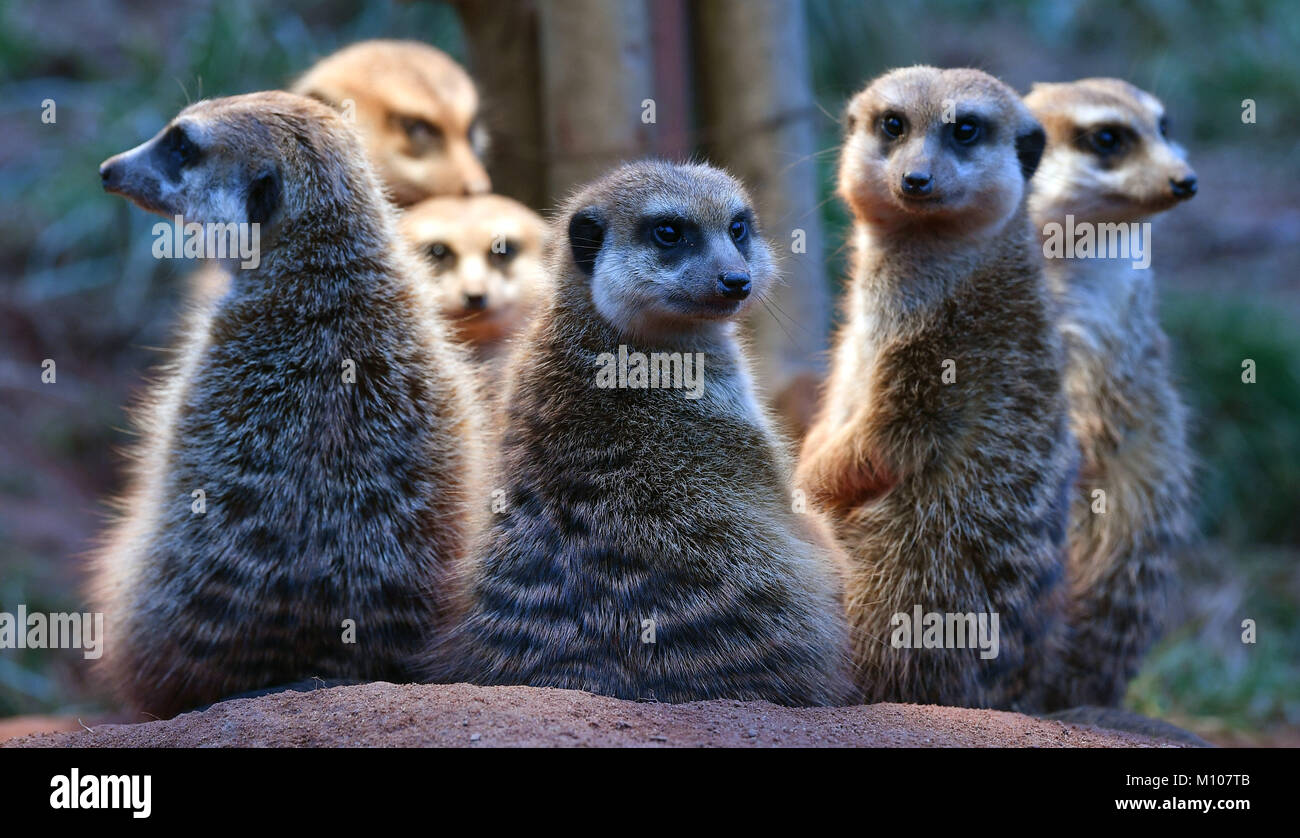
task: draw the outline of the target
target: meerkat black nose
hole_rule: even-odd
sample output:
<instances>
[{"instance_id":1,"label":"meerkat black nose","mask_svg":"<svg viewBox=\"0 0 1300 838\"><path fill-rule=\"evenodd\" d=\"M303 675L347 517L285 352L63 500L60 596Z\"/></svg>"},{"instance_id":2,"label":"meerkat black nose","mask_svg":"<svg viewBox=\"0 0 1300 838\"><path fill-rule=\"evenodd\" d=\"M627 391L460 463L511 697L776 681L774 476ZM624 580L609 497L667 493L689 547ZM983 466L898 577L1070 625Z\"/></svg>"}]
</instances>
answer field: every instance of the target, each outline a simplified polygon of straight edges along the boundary
<instances>
[{"instance_id":1,"label":"meerkat black nose","mask_svg":"<svg viewBox=\"0 0 1300 838\"><path fill-rule=\"evenodd\" d=\"M1177 198L1182 199L1190 198L1195 195L1197 191L1197 179L1194 175L1178 180L1170 179L1170 184L1173 195Z\"/></svg>"},{"instance_id":2,"label":"meerkat black nose","mask_svg":"<svg viewBox=\"0 0 1300 838\"><path fill-rule=\"evenodd\" d=\"M112 161L106 161L101 165L99 169L102 185L105 190L109 190L116 187L120 178L119 176L120 168L112 163Z\"/></svg>"},{"instance_id":3,"label":"meerkat black nose","mask_svg":"<svg viewBox=\"0 0 1300 838\"><path fill-rule=\"evenodd\" d=\"M902 176L902 188L905 194L912 195L921 196L930 194L933 188L933 179L931 175L927 173L908 172Z\"/></svg>"},{"instance_id":4,"label":"meerkat black nose","mask_svg":"<svg viewBox=\"0 0 1300 838\"><path fill-rule=\"evenodd\" d=\"M465 308L471 310L481 310L486 308L487 302L486 294L465 294Z\"/></svg>"},{"instance_id":5,"label":"meerkat black nose","mask_svg":"<svg viewBox=\"0 0 1300 838\"><path fill-rule=\"evenodd\" d=\"M719 274L718 281L719 294L729 299L742 300L750 294L752 288L751 277L747 272L739 271L729 271Z\"/></svg>"}]
</instances>

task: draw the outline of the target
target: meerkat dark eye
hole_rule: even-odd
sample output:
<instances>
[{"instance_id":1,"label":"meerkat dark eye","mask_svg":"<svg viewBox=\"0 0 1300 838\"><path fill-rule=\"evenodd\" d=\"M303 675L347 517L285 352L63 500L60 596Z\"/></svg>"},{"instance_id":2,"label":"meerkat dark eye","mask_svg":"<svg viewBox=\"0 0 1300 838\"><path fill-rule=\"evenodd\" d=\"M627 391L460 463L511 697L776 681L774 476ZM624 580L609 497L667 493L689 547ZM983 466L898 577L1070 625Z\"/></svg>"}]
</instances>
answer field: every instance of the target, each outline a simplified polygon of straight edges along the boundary
<instances>
[{"instance_id":1,"label":"meerkat dark eye","mask_svg":"<svg viewBox=\"0 0 1300 838\"><path fill-rule=\"evenodd\" d=\"M1169 134L1169 121L1167 116L1162 116L1158 123L1158 129L1161 137L1168 138Z\"/></svg>"},{"instance_id":2,"label":"meerkat dark eye","mask_svg":"<svg viewBox=\"0 0 1300 838\"><path fill-rule=\"evenodd\" d=\"M187 134L181 126L173 126L163 138L163 145L170 158L170 162L177 168L185 168L196 162L199 156L199 149L190 139Z\"/></svg>"},{"instance_id":3,"label":"meerkat dark eye","mask_svg":"<svg viewBox=\"0 0 1300 838\"><path fill-rule=\"evenodd\" d=\"M880 119L880 129L884 135L890 139L896 139L902 136L906 128L905 122L899 115L892 113L887 113Z\"/></svg>"},{"instance_id":4,"label":"meerkat dark eye","mask_svg":"<svg viewBox=\"0 0 1300 838\"><path fill-rule=\"evenodd\" d=\"M496 244L489 250L488 259L491 264L497 267L503 267L513 261L518 254L519 248L516 242L507 239L502 244Z\"/></svg>"},{"instance_id":5,"label":"meerkat dark eye","mask_svg":"<svg viewBox=\"0 0 1300 838\"><path fill-rule=\"evenodd\" d=\"M426 256L437 272L447 270L454 266L456 261L456 253L444 242L435 242L428 245L425 249Z\"/></svg>"},{"instance_id":6,"label":"meerkat dark eye","mask_svg":"<svg viewBox=\"0 0 1300 838\"><path fill-rule=\"evenodd\" d=\"M680 243L682 239L682 228L678 223L672 222L664 222L656 225L653 230L653 235L656 243L663 247L668 248L673 247Z\"/></svg>"},{"instance_id":7,"label":"meerkat dark eye","mask_svg":"<svg viewBox=\"0 0 1300 838\"><path fill-rule=\"evenodd\" d=\"M444 134L440 128L427 120L417 117L404 116L399 118L401 127L406 135L415 156L421 156L431 151L440 149L444 140Z\"/></svg>"},{"instance_id":8,"label":"meerkat dark eye","mask_svg":"<svg viewBox=\"0 0 1300 838\"><path fill-rule=\"evenodd\" d=\"M1087 134L1085 139L1092 151L1101 156L1107 156L1118 151L1122 144L1122 137L1120 132L1113 127L1103 126Z\"/></svg>"},{"instance_id":9,"label":"meerkat dark eye","mask_svg":"<svg viewBox=\"0 0 1300 838\"><path fill-rule=\"evenodd\" d=\"M747 222L743 219L738 218L732 221L729 227L729 232L732 240L738 244L744 241L748 237L749 231Z\"/></svg>"},{"instance_id":10,"label":"meerkat dark eye","mask_svg":"<svg viewBox=\"0 0 1300 838\"><path fill-rule=\"evenodd\" d=\"M955 121L953 128L953 140L962 145L972 145L979 137L982 130L981 123L976 118L966 117Z\"/></svg>"}]
</instances>

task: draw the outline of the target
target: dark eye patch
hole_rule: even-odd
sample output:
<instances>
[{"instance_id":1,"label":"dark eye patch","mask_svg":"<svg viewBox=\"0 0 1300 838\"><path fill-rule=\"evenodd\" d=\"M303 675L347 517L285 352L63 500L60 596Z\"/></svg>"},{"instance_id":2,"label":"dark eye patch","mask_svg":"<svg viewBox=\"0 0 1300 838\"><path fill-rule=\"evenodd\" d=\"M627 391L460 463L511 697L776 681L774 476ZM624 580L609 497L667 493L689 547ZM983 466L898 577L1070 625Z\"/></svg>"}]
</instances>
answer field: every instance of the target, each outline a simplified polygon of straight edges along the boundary
<instances>
[{"instance_id":1,"label":"dark eye patch","mask_svg":"<svg viewBox=\"0 0 1300 838\"><path fill-rule=\"evenodd\" d=\"M695 223L681 216L657 216L643 219L639 226L642 239L647 245L657 249L666 257L680 255L699 241L699 228Z\"/></svg>"},{"instance_id":2,"label":"dark eye patch","mask_svg":"<svg viewBox=\"0 0 1300 838\"><path fill-rule=\"evenodd\" d=\"M971 116L963 116L954 121L952 128L952 138L958 145L967 146L975 144L981 137L983 130L983 122L978 118Z\"/></svg>"},{"instance_id":3,"label":"dark eye patch","mask_svg":"<svg viewBox=\"0 0 1300 838\"><path fill-rule=\"evenodd\" d=\"M907 124L906 119L902 115L892 111L889 111L881 115L878 121L879 129L883 136L889 141L895 140L903 136L907 129Z\"/></svg>"},{"instance_id":4,"label":"dark eye patch","mask_svg":"<svg viewBox=\"0 0 1300 838\"><path fill-rule=\"evenodd\" d=\"M1126 153L1136 140L1135 136L1126 126L1115 124L1104 124L1078 130L1076 141L1076 147L1103 160L1117 157Z\"/></svg>"},{"instance_id":5,"label":"dark eye patch","mask_svg":"<svg viewBox=\"0 0 1300 838\"><path fill-rule=\"evenodd\" d=\"M451 247L443 242L437 241L428 245L424 250L427 259L434 267L436 272L441 272L452 269L457 261L457 255Z\"/></svg>"},{"instance_id":6,"label":"dark eye patch","mask_svg":"<svg viewBox=\"0 0 1300 838\"><path fill-rule=\"evenodd\" d=\"M431 152L441 150L446 138L441 128L425 119L413 116L397 116L398 124L407 137L413 156L422 156Z\"/></svg>"},{"instance_id":7,"label":"dark eye patch","mask_svg":"<svg viewBox=\"0 0 1300 838\"><path fill-rule=\"evenodd\" d=\"M182 126L174 124L163 136L158 145L155 153L161 170L169 181L178 181L182 170L195 164L200 159L200 149L190 138Z\"/></svg>"},{"instance_id":8,"label":"dark eye patch","mask_svg":"<svg viewBox=\"0 0 1300 838\"><path fill-rule=\"evenodd\" d=\"M489 249L488 258L489 262L497 267L504 267L514 260L518 254L520 248L517 242L513 240L506 239L504 243L504 250L499 250L495 248Z\"/></svg>"}]
</instances>

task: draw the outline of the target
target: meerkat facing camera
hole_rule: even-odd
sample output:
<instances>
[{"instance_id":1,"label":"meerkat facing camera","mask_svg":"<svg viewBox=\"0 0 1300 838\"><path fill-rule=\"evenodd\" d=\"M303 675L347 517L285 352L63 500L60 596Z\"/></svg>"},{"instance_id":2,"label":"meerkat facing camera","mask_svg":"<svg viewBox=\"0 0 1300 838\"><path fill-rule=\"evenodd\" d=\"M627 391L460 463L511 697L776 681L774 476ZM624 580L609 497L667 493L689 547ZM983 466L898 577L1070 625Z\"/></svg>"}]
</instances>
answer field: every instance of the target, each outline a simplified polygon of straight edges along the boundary
<instances>
[{"instance_id":1,"label":"meerkat facing camera","mask_svg":"<svg viewBox=\"0 0 1300 838\"><path fill-rule=\"evenodd\" d=\"M869 701L898 701L1038 710L1056 707L1051 684L1064 640L1063 608L1066 516L1075 455L1061 382L1062 357L1024 201L1042 146L1043 132L1013 90L982 71L914 67L887 72L851 100L838 189L854 214L854 265L823 407L803 446L798 483L826 510L850 558L848 603L859 682ZM978 621L984 620L994 648L974 648ZM928 625L925 639L911 633L918 608ZM929 638L933 613L952 634Z\"/></svg>"},{"instance_id":2,"label":"meerkat facing camera","mask_svg":"<svg viewBox=\"0 0 1300 838\"><path fill-rule=\"evenodd\" d=\"M433 269L430 289L457 337L470 346L479 365L500 366L512 338L521 331L545 290L543 255L547 226L541 217L518 202L500 195L432 198L408 208L401 219L401 231Z\"/></svg>"},{"instance_id":3,"label":"meerkat facing camera","mask_svg":"<svg viewBox=\"0 0 1300 838\"><path fill-rule=\"evenodd\" d=\"M746 360L736 338L737 319L774 279L774 265L746 194L734 179L713 167L647 161L623 166L579 191L559 214L552 236L550 298L532 322L507 376L506 419L496 476L504 503L464 568L454 628L434 651L430 674L436 679L580 689L623 698L677 702L717 698L758 699L793 705L831 705L851 698L839 575L842 558L821 519L794 502L781 442L755 397Z\"/></svg>"},{"instance_id":4,"label":"meerkat facing camera","mask_svg":"<svg viewBox=\"0 0 1300 838\"><path fill-rule=\"evenodd\" d=\"M1149 256L1150 242L1140 228L1129 227L1194 196L1198 182L1181 149L1170 141L1164 107L1157 98L1119 79L1087 79L1069 83L1036 84L1024 101L1047 130L1046 151L1030 197L1030 213L1048 254L1048 235L1092 224L1100 244L1113 231L1122 253L1101 253L1091 258L1046 258L1045 273L1056 301L1067 354L1066 384L1073 430L1082 451L1082 469L1072 498L1070 536L1070 620L1073 630L1066 687L1070 704L1114 705L1120 702L1144 655L1160 633L1175 552L1193 538L1192 458L1186 443L1186 412L1171 381L1166 337L1160 328Z\"/></svg>"},{"instance_id":5,"label":"meerkat facing camera","mask_svg":"<svg viewBox=\"0 0 1300 838\"><path fill-rule=\"evenodd\" d=\"M414 283L425 270L397 232L396 211L385 198L356 136L335 112L316 101L278 91L193 103L151 140L102 164L103 187L152 212L205 224L260 225L259 264L233 274L230 289L180 342L175 361L152 391L138 422L141 437L126 494L94 562L93 599L107 617L108 640L101 663L114 688L136 707L162 717L243 691L314 677L409 679L411 661L440 615L442 579L464 550L480 507L480 414L465 358Z\"/></svg>"}]
</instances>

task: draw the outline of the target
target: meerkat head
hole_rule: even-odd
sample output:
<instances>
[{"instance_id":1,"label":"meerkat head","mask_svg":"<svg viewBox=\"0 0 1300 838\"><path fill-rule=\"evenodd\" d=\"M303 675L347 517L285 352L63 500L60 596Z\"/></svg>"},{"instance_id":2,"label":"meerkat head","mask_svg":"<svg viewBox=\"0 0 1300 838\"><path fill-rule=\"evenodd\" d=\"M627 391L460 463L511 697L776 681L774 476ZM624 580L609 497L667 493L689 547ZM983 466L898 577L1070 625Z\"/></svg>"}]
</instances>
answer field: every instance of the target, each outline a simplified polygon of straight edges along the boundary
<instances>
[{"instance_id":1,"label":"meerkat head","mask_svg":"<svg viewBox=\"0 0 1300 838\"><path fill-rule=\"evenodd\" d=\"M202 224L258 224L263 251L286 222L307 215L317 227L333 219L357 236L366 233L360 227L378 186L355 134L334 111L315 101L276 90L197 102L184 109L153 138L100 164L100 172L104 190L126 197L145 210Z\"/></svg>"},{"instance_id":2,"label":"meerkat head","mask_svg":"<svg viewBox=\"0 0 1300 838\"><path fill-rule=\"evenodd\" d=\"M568 246L554 248L560 263L556 276L569 277L588 288L597 312L614 328L646 340L698 333L704 325L736 318L765 293L775 277L773 258L759 231L753 205L740 183L724 171L702 164L678 165L660 161L645 161L624 165L579 191L568 203L558 222L564 226L555 235Z\"/></svg>"},{"instance_id":3,"label":"meerkat head","mask_svg":"<svg viewBox=\"0 0 1300 838\"><path fill-rule=\"evenodd\" d=\"M487 193L491 184L481 161L488 137L478 121L479 99L471 78L452 58L435 48L415 41L373 40L353 44L321 60L299 79L291 91L321 100L354 121L372 161L397 204L405 206L432 196Z\"/></svg>"},{"instance_id":4,"label":"meerkat head","mask_svg":"<svg viewBox=\"0 0 1300 838\"><path fill-rule=\"evenodd\" d=\"M464 341L476 344L498 340L516 329L539 293L543 278L542 259L546 227L541 217L520 203L500 195L477 195L461 197L442 197L425 200L404 211L400 224L403 233L432 267L432 292L443 313L454 323Z\"/></svg>"},{"instance_id":5,"label":"meerkat head","mask_svg":"<svg viewBox=\"0 0 1300 838\"><path fill-rule=\"evenodd\" d=\"M1035 179L1030 205L1035 220L1045 220L1069 214L1095 222L1130 221L1153 215L1196 195L1197 177L1185 158L1183 149L1169 140L1169 123L1160 100L1120 79L1097 78L1065 83L1036 84L1024 101L1046 129L1048 141L1040 172Z\"/></svg>"},{"instance_id":6,"label":"meerkat head","mask_svg":"<svg viewBox=\"0 0 1300 838\"><path fill-rule=\"evenodd\" d=\"M852 99L846 111L847 133L840 162L839 191L860 222L891 229L938 227L947 232L976 233L1003 225L1017 210L1043 150L1044 133L1014 91L990 75L974 69L939 70L928 66L894 70L880 77Z\"/></svg>"}]
</instances>

